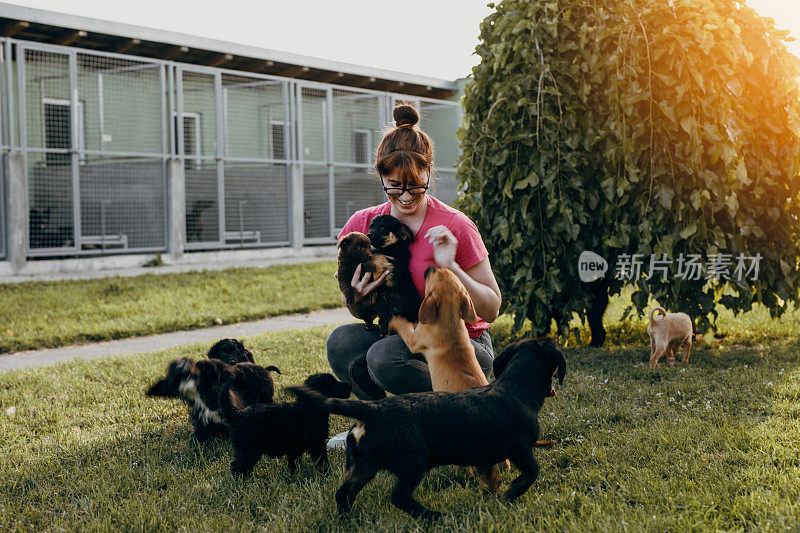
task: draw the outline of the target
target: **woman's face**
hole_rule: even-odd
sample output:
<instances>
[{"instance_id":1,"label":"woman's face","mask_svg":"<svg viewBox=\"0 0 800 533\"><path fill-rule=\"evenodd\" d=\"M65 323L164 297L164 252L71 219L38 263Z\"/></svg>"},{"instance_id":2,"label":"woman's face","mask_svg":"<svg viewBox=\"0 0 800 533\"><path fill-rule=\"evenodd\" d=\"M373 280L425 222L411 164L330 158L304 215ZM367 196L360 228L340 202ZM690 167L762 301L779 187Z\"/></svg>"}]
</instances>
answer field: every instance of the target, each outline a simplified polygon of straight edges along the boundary
<instances>
[{"instance_id":1,"label":"woman's face","mask_svg":"<svg viewBox=\"0 0 800 533\"><path fill-rule=\"evenodd\" d=\"M387 193L387 197L399 214L406 216L413 215L423 205L426 200L426 192L418 195L412 195L407 189L399 196L392 196ZM429 171L422 172L420 176L425 182L421 184L411 183L405 183L397 176L398 170L390 175L383 177L383 183L385 187L409 188L416 186L427 186L429 182Z\"/></svg>"}]
</instances>

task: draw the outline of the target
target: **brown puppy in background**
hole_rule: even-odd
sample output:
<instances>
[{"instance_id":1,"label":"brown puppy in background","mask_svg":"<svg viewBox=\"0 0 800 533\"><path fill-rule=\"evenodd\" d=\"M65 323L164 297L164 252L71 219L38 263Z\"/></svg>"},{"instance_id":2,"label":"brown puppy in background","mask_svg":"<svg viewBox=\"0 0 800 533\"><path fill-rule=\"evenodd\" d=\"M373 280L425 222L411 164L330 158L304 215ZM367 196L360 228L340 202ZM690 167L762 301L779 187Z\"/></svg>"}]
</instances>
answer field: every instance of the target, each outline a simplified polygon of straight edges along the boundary
<instances>
[{"instance_id":1,"label":"brown puppy in background","mask_svg":"<svg viewBox=\"0 0 800 533\"><path fill-rule=\"evenodd\" d=\"M419 322L416 328L405 317L393 316L388 326L399 334L412 353L421 353L428 363L433 391L453 391L488 385L488 381L477 360L465 323L473 323L479 320L468 292L456 275L448 269L429 266L425 273L425 295L419 310ZM496 465L477 465L479 477L489 491L496 494L499 481Z\"/></svg>"},{"instance_id":2,"label":"brown puppy in background","mask_svg":"<svg viewBox=\"0 0 800 533\"><path fill-rule=\"evenodd\" d=\"M686 313L667 313L664 308L657 306L650 311L650 319L647 329L651 344L650 367L654 369L663 355L667 354L667 361L670 366L675 364L675 351L683 347L682 363L688 363L692 342L693 332L692 321ZM653 316L659 311L665 316Z\"/></svg>"},{"instance_id":3,"label":"brown puppy in background","mask_svg":"<svg viewBox=\"0 0 800 533\"><path fill-rule=\"evenodd\" d=\"M372 274L371 280L377 279L386 270L391 267L390 261L384 256L379 254L373 255L369 238L364 234L357 232L351 232L340 239L339 244L337 279L347 308L354 317L365 321L367 329L371 329L378 312L376 300L378 291L373 291L357 302L351 281L358 266L361 265L361 271L362 275L368 272Z\"/></svg>"}]
</instances>

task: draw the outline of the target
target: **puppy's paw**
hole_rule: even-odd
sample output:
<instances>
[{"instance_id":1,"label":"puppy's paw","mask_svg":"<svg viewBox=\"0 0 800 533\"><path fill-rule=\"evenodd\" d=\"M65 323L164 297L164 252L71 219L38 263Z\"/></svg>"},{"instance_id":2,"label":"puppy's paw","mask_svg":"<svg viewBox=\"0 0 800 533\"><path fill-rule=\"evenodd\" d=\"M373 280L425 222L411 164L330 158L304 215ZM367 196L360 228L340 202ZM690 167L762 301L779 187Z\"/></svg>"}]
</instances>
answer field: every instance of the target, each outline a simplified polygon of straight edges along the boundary
<instances>
[{"instance_id":1,"label":"puppy's paw","mask_svg":"<svg viewBox=\"0 0 800 533\"><path fill-rule=\"evenodd\" d=\"M235 477L240 478L246 477L252 470L252 466L249 465L242 461L235 460L230 463L230 468L231 472Z\"/></svg>"}]
</instances>

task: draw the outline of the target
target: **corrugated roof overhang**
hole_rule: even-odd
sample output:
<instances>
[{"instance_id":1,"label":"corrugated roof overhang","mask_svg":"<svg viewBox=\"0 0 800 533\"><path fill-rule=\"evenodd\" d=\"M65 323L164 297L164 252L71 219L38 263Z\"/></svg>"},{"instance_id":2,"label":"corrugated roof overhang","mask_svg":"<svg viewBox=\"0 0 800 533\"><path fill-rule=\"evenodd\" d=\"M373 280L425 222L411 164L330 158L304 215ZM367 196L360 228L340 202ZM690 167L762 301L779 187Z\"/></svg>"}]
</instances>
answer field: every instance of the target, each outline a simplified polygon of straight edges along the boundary
<instances>
[{"instance_id":1,"label":"corrugated roof overhang","mask_svg":"<svg viewBox=\"0 0 800 533\"><path fill-rule=\"evenodd\" d=\"M0 36L30 41L84 48L228 69L274 75L405 94L445 99L453 96L457 90L457 82L333 61L149 28L0 3Z\"/></svg>"}]
</instances>

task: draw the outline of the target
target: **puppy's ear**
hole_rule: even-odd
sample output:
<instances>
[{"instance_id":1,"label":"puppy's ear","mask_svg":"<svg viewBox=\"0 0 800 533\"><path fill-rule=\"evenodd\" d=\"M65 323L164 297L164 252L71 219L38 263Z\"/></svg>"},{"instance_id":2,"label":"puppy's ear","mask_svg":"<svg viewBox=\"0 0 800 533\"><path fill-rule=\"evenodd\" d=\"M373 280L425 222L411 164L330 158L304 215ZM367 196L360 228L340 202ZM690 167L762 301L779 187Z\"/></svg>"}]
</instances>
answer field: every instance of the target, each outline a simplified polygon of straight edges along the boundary
<instances>
[{"instance_id":1,"label":"puppy's ear","mask_svg":"<svg viewBox=\"0 0 800 533\"><path fill-rule=\"evenodd\" d=\"M465 289L462 293L462 299L460 311L461 317L465 322L472 324L478 321L478 318L475 310L474 305L467 291Z\"/></svg>"},{"instance_id":2,"label":"puppy's ear","mask_svg":"<svg viewBox=\"0 0 800 533\"><path fill-rule=\"evenodd\" d=\"M198 364L202 378L207 382L212 383L216 383L220 381L222 376L218 369L216 365L207 364L201 366Z\"/></svg>"},{"instance_id":3,"label":"puppy's ear","mask_svg":"<svg viewBox=\"0 0 800 533\"><path fill-rule=\"evenodd\" d=\"M560 384L562 384L565 377L566 369L566 361L564 356L561 350L553 343L552 344L550 354L553 364L557 370L557 376Z\"/></svg>"},{"instance_id":4,"label":"puppy's ear","mask_svg":"<svg viewBox=\"0 0 800 533\"><path fill-rule=\"evenodd\" d=\"M515 343L508 347L498 356L493 360L493 371L496 379L499 378L502 373L508 365L511 360L519 351L519 343Z\"/></svg>"},{"instance_id":5,"label":"puppy's ear","mask_svg":"<svg viewBox=\"0 0 800 533\"><path fill-rule=\"evenodd\" d=\"M420 323L426 324L434 322L437 317L437 302L433 296L427 295L423 300L419 310L418 316Z\"/></svg>"},{"instance_id":6,"label":"puppy's ear","mask_svg":"<svg viewBox=\"0 0 800 533\"><path fill-rule=\"evenodd\" d=\"M164 379L160 380L150 387L146 392L146 396L154 397L177 397L177 393L169 384L169 378Z\"/></svg>"},{"instance_id":7,"label":"puppy's ear","mask_svg":"<svg viewBox=\"0 0 800 533\"><path fill-rule=\"evenodd\" d=\"M414 236L410 229L406 225L402 225L397 233L397 237L403 242L410 243L414 241Z\"/></svg>"}]
</instances>

